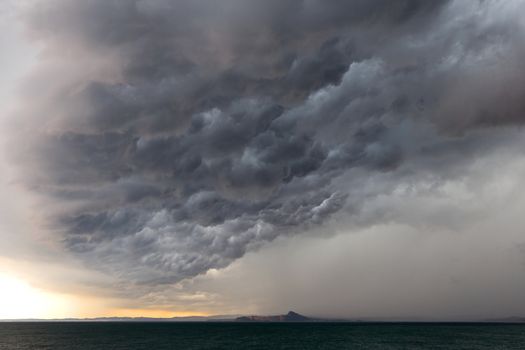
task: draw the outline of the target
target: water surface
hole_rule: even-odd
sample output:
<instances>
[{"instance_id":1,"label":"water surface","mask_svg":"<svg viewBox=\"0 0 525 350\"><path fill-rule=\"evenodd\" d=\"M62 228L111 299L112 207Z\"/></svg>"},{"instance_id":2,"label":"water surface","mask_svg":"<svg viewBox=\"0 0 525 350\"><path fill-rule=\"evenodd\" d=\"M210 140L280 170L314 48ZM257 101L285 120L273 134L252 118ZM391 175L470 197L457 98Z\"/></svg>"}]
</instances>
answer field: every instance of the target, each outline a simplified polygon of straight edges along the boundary
<instances>
[{"instance_id":1,"label":"water surface","mask_svg":"<svg viewBox=\"0 0 525 350\"><path fill-rule=\"evenodd\" d=\"M209 322L195 323L166 323L94 322L76 323L68 322L46 323L11 323L0 323L0 350L33 350L37 349L62 350L114 350L209 349L386 349L489 349L493 350L516 349L525 349L525 325L497 324L422 324L314 323L214 323Z\"/></svg>"}]
</instances>

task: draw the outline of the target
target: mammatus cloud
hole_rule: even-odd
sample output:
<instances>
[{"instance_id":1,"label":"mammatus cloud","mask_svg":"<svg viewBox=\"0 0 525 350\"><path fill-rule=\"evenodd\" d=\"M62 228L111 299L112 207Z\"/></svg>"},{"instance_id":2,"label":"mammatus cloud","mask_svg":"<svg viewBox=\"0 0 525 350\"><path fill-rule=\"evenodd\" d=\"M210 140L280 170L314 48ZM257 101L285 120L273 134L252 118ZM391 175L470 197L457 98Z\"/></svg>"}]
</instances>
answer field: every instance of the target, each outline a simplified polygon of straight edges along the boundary
<instances>
[{"instance_id":1,"label":"mammatus cloud","mask_svg":"<svg viewBox=\"0 0 525 350\"><path fill-rule=\"evenodd\" d=\"M229 264L251 250L284 235L299 234L336 217L353 216L357 222L378 222L384 218L359 218L359 208L371 198L410 178L410 172L431 172L439 179L450 176L451 169L468 161L472 156L506 140L490 130L522 123L525 95L523 26L518 14L525 9L520 1L350 1L346 2L298 1L166 1L39 1L25 14L29 35L43 47L41 62L25 90L30 104L21 114L22 131L14 142L27 185L48 197L49 207L43 209L66 248L92 266L129 281L150 284L177 282ZM380 172L391 174L390 180L367 192L359 191L360 182Z\"/></svg>"}]
</instances>

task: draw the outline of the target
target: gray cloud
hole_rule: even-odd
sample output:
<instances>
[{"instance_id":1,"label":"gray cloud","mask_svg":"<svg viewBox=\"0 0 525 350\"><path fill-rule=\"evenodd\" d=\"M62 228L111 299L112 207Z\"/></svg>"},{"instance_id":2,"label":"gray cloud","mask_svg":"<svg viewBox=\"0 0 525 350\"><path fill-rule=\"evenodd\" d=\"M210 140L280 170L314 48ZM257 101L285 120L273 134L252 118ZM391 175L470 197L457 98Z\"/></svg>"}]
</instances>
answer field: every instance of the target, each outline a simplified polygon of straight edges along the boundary
<instances>
[{"instance_id":1,"label":"gray cloud","mask_svg":"<svg viewBox=\"0 0 525 350\"><path fill-rule=\"evenodd\" d=\"M44 209L67 248L91 266L132 282L152 284L177 282L227 265L276 237L301 233L335 218L350 215L359 223L383 221L384 217L359 218L360 209L368 199L401 184L410 172L433 172L443 179L470 157L506 141L491 128L518 125L523 121L525 82L521 75L524 54L523 31L511 6L477 1L362 1L342 2L300 1L224 1L220 5L211 1L53 1L41 2L26 14L29 34L43 46L43 60L32 82L45 81L50 93L39 96L27 89L36 102L23 113L29 125L24 132L29 145L19 148L27 183L48 197L52 207ZM377 185L369 192L359 191L364 178L383 173L393 174L390 181Z\"/></svg>"}]
</instances>

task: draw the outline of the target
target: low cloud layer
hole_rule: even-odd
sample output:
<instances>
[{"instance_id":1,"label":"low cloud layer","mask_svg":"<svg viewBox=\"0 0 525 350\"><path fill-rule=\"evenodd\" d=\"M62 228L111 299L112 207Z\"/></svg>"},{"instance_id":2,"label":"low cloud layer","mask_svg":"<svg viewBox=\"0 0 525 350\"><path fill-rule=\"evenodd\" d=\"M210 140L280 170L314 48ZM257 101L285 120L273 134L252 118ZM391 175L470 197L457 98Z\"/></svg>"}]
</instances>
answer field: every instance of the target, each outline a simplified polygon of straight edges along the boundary
<instances>
[{"instance_id":1,"label":"low cloud layer","mask_svg":"<svg viewBox=\"0 0 525 350\"><path fill-rule=\"evenodd\" d=\"M37 2L24 13L28 34L41 48L40 62L22 92L29 102L18 114L16 138L11 141L14 156L27 186L48 199L43 212L65 249L89 265L125 281L150 285L172 283L230 265L233 261L281 236L302 234L315 228L318 233L331 219L364 226L392 219L386 215L366 216L362 209L371 199L410 182L414 174L431 176L438 182L456 176L458 171L478 155L506 145L514 127L525 121L524 26L519 15L525 10L521 1L369 1L328 2L311 0L267 1L161 1L54 0ZM371 187L368 179L379 179Z\"/></svg>"}]
</instances>

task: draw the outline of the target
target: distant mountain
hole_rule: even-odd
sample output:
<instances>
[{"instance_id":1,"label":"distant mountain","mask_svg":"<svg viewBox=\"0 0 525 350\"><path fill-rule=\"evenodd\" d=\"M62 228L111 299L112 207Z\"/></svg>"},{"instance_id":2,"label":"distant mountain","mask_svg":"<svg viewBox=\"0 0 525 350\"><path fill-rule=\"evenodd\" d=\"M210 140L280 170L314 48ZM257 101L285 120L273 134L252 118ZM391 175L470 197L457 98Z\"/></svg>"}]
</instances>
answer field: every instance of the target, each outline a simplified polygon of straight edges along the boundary
<instances>
[{"instance_id":1,"label":"distant mountain","mask_svg":"<svg viewBox=\"0 0 525 350\"><path fill-rule=\"evenodd\" d=\"M234 321L245 322L300 322L317 321L314 319L304 316L290 310L286 315L280 315L262 316L256 315L237 317Z\"/></svg>"},{"instance_id":2,"label":"distant mountain","mask_svg":"<svg viewBox=\"0 0 525 350\"><path fill-rule=\"evenodd\" d=\"M191 316L181 317L163 318L141 317L107 317L85 318L73 318L51 319L0 319L0 322L204 322L208 321L219 322L230 322L235 320L239 315L216 315L214 316Z\"/></svg>"},{"instance_id":3,"label":"distant mountain","mask_svg":"<svg viewBox=\"0 0 525 350\"><path fill-rule=\"evenodd\" d=\"M384 322L388 323L407 322L415 323L422 322L426 323L431 322L435 322L482 323L525 323L525 317L516 316L508 317L480 319L482 318L440 319L404 318L361 318L345 319L341 318L337 319L333 318L313 318L302 315L290 310L287 314L277 315L251 315L247 316L233 315L195 316L164 318L136 317L109 317L87 318L40 319L0 319L0 323L3 322L331 322L378 323Z\"/></svg>"},{"instance_id":4,"label":"distant mountain","mask_svg":"<svg viewBox=\"0 0 525 350\"><path fill-rule=\"evenodd\" d=\"M237 316L220 315L215 316L190 316L182 317L162 318L140 317L101 317L97 318L77 319L70 319L75 321L96 321L119 322L125 321L138 322L192 322L215 321L230 321L234 320Z\"/></svg>"}]
</instances>

